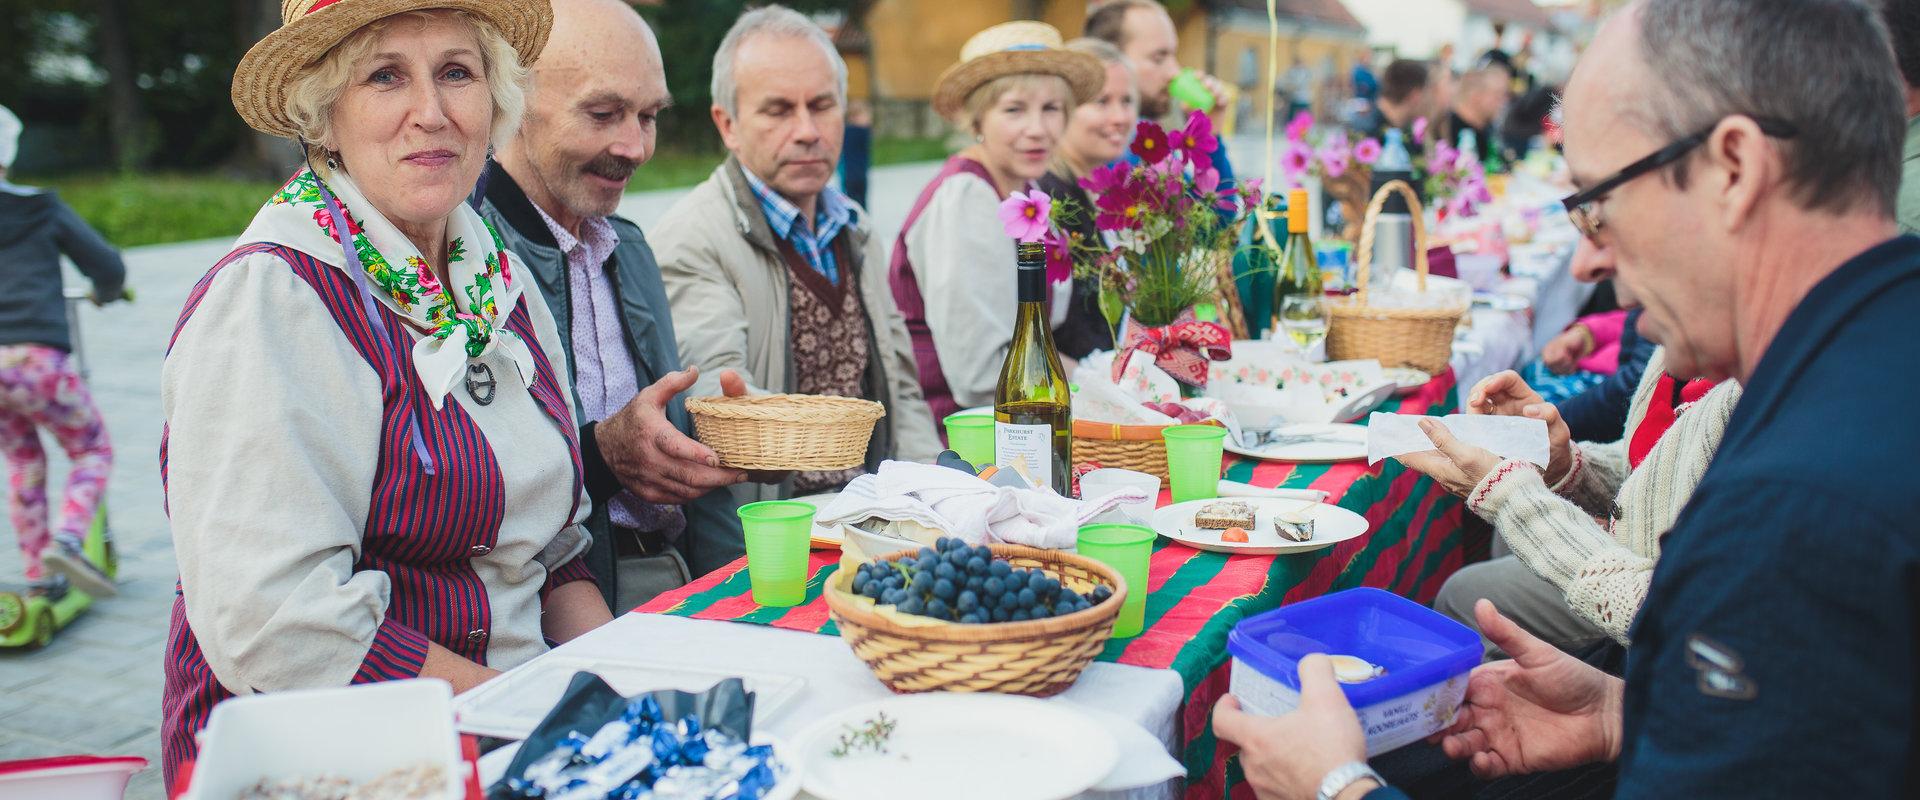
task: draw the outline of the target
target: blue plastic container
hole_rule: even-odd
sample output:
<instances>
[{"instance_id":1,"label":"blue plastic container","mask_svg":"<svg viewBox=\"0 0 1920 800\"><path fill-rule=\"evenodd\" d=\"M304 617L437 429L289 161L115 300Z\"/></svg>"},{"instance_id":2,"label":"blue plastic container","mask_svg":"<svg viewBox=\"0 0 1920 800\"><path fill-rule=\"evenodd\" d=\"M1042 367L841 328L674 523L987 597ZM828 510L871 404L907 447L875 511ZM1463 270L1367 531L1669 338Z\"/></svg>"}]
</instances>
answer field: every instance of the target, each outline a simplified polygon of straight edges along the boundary
<instances>
[{"instance_id":1,"label":"blue plastic container","mask_svg":"<svg viewBox=\"0 0 1920 800\"><path fill-rule=\"evenodd\" d=\"M1228 648L1233 658L1230 674L1232 692L1251 712L1275 716L1293 710L1299 702L1298 662L1309 653L1355 656L1385 669L1385 674L1361 683L1341 684L1365 731L1370 757L1426 737L1450 725L1465 695L1468 673L1482 660L1481 638L1473 630L1430 609L1386 591L1358 587L1290 605L1239 622L1229 635Z\"/></svg>"}]
</instances>

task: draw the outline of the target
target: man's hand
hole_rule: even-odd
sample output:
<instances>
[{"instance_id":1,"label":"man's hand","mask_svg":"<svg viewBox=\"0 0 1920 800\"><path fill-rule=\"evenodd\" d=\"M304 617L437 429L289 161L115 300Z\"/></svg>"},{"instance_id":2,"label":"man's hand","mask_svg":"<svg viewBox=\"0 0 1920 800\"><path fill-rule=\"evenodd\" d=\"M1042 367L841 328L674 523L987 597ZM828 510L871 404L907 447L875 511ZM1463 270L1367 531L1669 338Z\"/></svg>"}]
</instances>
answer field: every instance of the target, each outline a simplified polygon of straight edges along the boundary
<instances>
[{"instance_id":1,"label":"man's hand","mask_svg":"<svg viewBox=\"0 0 1920 800\"><path fill-rule=\"evenodd\" d=\"M1437 419L1425 418L1417 424L1438 449L1403 454L1395 457L1403 465L1427 475L1456 496L1465 497L1492 471L1499 465L1501 459L1491 451L1461 442Z\"/></svg>"},{"instance_id":2,"label":"man's hand","mask_svg":"<svg viewBox=\"0 0 1920 800\"><path fill-rule=\"evenodd\" d=\"M1556 484L1565 477L1572 464L1572 447L1570 430L1553 404L1548 403L1514 371L1506 370L1484 379L1474 386L1469 395L1466 413L1526 417L1546 421L1549 434L1550 458L1544 474L1549 485Z\"/></svg>"},{"instance_id":3,"label":"man's hand","mask_svg":"<svg viewBox=\"0 0 1920 800\"><path fill-rule=\"evenodd\" d=\"M714 451L682 433L667 417L665 409L671 398L694 385L699 371L692 367L666 375L640 392L632 401L596 426L595 437L602 456L619 479L622 486L650 503L683 504L716 489L748 480L746 472L723 467ZM744 382L736 375L731 376L738 393L728 389L730 371L721 375L722 388L730 395L744 392Z\"/></svg>"},{"instance_id":4,"label":"man's hand","mask_svg":"<svg viewBox=\"0 0 1920 800\"><path fill-rule=\"evenodd\" d=\"M1205 72L1195 72L1198 78L1215 100L1212 109L1205 109L1216 126L1223 124L1223 115L1226 111L1229 101L1229 91L1226 84L1215 76Z\"/></svg>"},{"instance_id":5,"label":"man's hand","mask_svg":"<svg viewBox=\"0 0 1920 800\"><path fill-rule=\"evenodd\" d=\"M1483 779L1563 769L1618 758L1621 746L1623 683L1522 630L1498 612L1490 601L1481 599L1474 608L1482 632L1513 659L1485 664L1471 672L1466 698L1456 722L1439 738L1446 754L1455 760L1467 760L1474 774Z\"/></svg>"},{"instance_id":6,"label":"man's hand","mask_svg":"<svg viewBox=\"0 0 1920 800\"><path fill-rule=\"evenodd\" d=\"M1276 717L1255 716L1242 711L1239 701L1229 693L1214 705L1213 728L1218 738L1240 746L1241 767L1258 798L1290 798L1313 797L1327 774L1340 765L1366 759L1366 740L1356 715L1335 678L1331 662L1325 655L1313 654L1300 661L1301 701L1295 711Z\"/></svg>"},{"instance_id":7,"label":"man's hand","mask_svg":"<svg viewBox=\"0 0 1920 800\"><path fill-rule=\"evenodd\" d=\"M1557 375L1568 375L1575 371L1578 361L1590 352L1593 341L1592 336L1583 325L1574 325L1551 339L1542 349L1541 360L1548 369Z\"/></svg>"}]
</instances>

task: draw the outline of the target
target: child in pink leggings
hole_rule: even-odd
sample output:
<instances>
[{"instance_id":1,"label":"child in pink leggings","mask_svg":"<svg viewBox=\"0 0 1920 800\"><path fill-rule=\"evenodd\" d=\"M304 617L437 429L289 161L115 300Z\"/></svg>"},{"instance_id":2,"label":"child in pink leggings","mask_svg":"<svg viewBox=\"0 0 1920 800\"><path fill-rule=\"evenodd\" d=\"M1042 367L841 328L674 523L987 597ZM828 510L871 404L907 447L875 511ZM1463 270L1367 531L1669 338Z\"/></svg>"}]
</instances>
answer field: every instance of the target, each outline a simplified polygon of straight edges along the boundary
<instances>
[{"instance_id":1,"label":"child in pink leggings","mask_svg":"<svg viewBox=\"0 0 1920 800\"><path fill-rule=\"evenodd\" d=\"M0 345L0 450L7 462L11 495L10 517L25 559L27 578L38 583L47 583L42 561L46 554L57 560L73 560L90 567L78 553L103 493L113 458L106 427L82 380L64 351L43 345ZM71 461L59 528L50 531L47 489L47 458L40 439L41 427L51 433ZM57 552L47 554L49 542L57 543ZM100 586L82 587L97 595Z\"/></svg>"},{"instance_id":2,"label":"child in pink leggings","mask_svg":"<svg viewBox=\"0 0 1920 800\"><path fill-rule=\"evenodd\" d=\"M93 282L94 298L118 299L124 291L125 267L117 251L52 192L15 185L5 180L17 148L20 122L6 107L0 107L0 448L9 468L11 521L23 553L27 575L36 591L57 594L68 584L99 597L115 594L112 579L83 556L82 542L96 514L111 466L112 454L105 425L69 356L71 345L60 257L65 254ZM49 530L46 457L39 437L42 427L52 434L71 460L59 527Z\"/></svg>"}]
</instances>

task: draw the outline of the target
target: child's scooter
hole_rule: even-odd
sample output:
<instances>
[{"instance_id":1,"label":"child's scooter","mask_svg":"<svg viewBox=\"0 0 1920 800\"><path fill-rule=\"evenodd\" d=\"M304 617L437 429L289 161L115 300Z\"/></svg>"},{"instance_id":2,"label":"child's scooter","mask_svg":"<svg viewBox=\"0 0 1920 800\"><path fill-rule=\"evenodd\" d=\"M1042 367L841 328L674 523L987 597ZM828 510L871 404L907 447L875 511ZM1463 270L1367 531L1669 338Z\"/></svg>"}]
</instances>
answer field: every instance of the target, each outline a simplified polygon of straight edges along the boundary
<instances>
[{"instance_id":1,"label":"child's scooter","mask_svg":"<svg viewBox=\"0 0 1920 800\"><path fill-rule=\"evenodd\" d=\"M68 588L62 596L52 599L40 593L11 591L0 586L0 648L42 647L50 643L54 634L69 624L92 605L93 598L80 590ZM85 539L83 551L86 557L109 576L117 576L118 563L107 521L107 506L103 496ZM66 295L73 358L79 374L84 378L88 377L77 306L90 295L84 291L69 290ZM120 298L131 302L134 293L129 288Z\"/></svg>"}]
</instances>

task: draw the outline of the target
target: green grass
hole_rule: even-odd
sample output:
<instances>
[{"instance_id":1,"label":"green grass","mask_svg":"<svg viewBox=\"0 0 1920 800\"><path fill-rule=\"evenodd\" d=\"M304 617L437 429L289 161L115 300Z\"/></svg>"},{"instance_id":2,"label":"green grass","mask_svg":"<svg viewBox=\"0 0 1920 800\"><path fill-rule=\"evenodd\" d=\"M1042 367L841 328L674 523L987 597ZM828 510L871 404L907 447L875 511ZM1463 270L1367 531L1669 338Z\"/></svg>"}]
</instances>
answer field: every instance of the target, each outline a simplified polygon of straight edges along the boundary
<instances>
[{"instance_id":1,"label":"green grass","mask_svg":"<svg viewBox=\"0 0 1920 800\"><path fill-rule=\"evenodd\" d=\"M171 174L140 174L123 176L91 175L44 179L22 176L20 183L54 188L77 213L117 247L211 238L233 238L242 231L271 193L280 187L277 183L238 181L211 175Z\"/></svg>"},{"instance_id":2,"label":"green grass","mask_svg":"<svg viewBox=\"0 0 1920 800\"><path fill-rule=\"evenodd\" d=\"M67 203L116 247L238 236L278 184L270 182L240 181L209 174L145 173L125 175L20 176L19 183L56 189ZM724 158L724 153L667 149L661 150L631 178L630 192L690 187L705 179ZM947 154L944 139L882 139L875 142L873 157L875 166L944 159Z\"/></svg>"}]
</instances>

